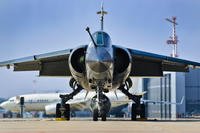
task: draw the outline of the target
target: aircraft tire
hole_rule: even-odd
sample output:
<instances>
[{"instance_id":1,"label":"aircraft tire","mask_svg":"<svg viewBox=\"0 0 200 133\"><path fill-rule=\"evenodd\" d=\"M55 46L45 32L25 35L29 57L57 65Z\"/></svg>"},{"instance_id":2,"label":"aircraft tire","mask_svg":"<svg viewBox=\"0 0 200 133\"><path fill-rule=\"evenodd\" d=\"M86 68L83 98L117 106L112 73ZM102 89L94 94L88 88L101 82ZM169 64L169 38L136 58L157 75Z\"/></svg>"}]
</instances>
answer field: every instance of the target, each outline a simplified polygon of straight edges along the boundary
<instances>
[{"instance_id":1,"label":"aircraft tire","mask_svg":"<svg viewBox=\"0 0 200 133\"><path fill-rule=\"evenodd\" d=\"M70 120L70 104L65 104L64 106L65 110L64 113L64 117L66 120Z\"/></svg>"},{"instance_id":2,"label":"aircraft tire","mask_svg":"<svg viewBox=\"0 0 200 133\"><path fill-rule=\"evenodd\" d=\"M140 118L146 118L145 113L145 104L141 104L141 107Z\"/></svg>"},{"instance_id":3,"label":"aircraft tire","mask_svg":"<svg viewBox=\"0 0 200 133\"><path fill-rule=\"evenodd\" d=\"M61 110L60 112L61 104L59 102L56 106L56 118L61 118Z\"/></svg>"},{"instance_id":4,"label":"aircraft tire","mask_svg":"<svg viewBox=\"0 0 200 133\"><path fill-rule=\"evenodd\" d=\"M137 113L136 115L137 111L136 113L136 107L137 107L135 103L132 104L131 113L131 119L132 121L136 121L136 119Z\"/></svg>"},{"instance_id":5,"label":"aircraft tire","mask_svg":"<svg viewBox=\"0 0 200 133\"><path fill-rule=\"evenodd\" d=\"M98 121L98 109L94 109L93 112L93 121Z\"/></svg>"},{"instance_id":6,"label":"aircraft tire","mask_svg":"<svg viewBox=\"0 0 200 133\"><path fill-rule=\"evenodd\" d=\"M106 121L106 114L105 113L101 115L103 116L101 117L102 119L102 121Z\"/></svg>"}]
</instances>

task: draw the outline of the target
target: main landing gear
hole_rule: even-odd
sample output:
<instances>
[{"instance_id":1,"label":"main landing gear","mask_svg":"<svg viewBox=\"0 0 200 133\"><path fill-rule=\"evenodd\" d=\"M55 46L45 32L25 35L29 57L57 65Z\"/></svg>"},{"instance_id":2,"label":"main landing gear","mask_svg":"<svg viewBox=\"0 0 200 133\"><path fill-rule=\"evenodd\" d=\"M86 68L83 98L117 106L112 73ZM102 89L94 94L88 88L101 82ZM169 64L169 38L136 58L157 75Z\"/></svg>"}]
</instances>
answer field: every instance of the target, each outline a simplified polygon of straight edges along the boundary
<instances>
[{"instance_id":1,"label":"main landing gear","mask_svg":"<svg viewBox=\"0 0 200 133\"><path fill-rule=\"evenodd\" d=\"M60 94L61 102L62 103L58 103L56 106L56 119L59 119L70 120L70 104L67 104L65 103L71 99L73 99L73 97L77 94L83 89L80 85L76 84L75 83L73 90L73 92L69 94L61 95Z\"/></svg>"},{"instance_id":2,"label":"main landing gear","mask_svg":"<svg viewBox=\"0 0 200 133\"><path fill-rule=\"evenodd\" d=\"M122 86L118 88L121 92L125 94L128 98L134 101L134 103L132 103L131 114L131 120L135 121L138 115L139 115L141 119L146 119L145 112L145 105L140 103L140 101L142 97L142 95L134 95L129 92L128 89L125 89L125 86Z\"/></svg>"}]
</instances>

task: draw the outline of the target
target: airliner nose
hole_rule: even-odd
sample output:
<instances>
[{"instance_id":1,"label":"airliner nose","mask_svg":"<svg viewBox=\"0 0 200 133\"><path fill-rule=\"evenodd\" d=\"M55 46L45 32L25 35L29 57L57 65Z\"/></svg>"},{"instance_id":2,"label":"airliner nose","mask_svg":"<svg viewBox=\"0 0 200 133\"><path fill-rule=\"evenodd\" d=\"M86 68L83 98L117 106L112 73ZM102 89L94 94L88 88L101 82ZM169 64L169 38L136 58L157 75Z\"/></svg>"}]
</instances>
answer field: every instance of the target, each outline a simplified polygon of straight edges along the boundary
<instances>
[{"instance_id":1,"label":"airliner nose","mask_svg":"<svg viewBox=\"0 0 200 133\"><path fill-rule=\"evenodd\" d=\"M2 108L6 108L7 104L7 101L3 102L0 104L1 109Z\"/></svg>"}]
</instances>

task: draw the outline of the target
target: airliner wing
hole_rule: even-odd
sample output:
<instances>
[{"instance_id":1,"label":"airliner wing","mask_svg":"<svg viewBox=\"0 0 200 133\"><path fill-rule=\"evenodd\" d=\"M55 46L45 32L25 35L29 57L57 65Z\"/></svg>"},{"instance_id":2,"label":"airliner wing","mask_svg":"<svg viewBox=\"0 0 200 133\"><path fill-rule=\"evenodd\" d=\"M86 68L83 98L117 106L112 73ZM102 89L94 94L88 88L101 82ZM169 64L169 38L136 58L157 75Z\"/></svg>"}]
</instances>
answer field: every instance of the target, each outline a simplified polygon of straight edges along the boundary
<instances>
[{"instance_id":1,"label":"airliner wing","mask_svg":"<svg viewBox=\"0 0 200 133\"><path fill-rule=\"evenodd\" d=\"M184 72L188 72L189 70L189 68L200 68L200 63L195 62L172 57L155 54L137 50L129 49L128 49L131 54L132 58L132 66L130 76L163 76L163 71L167 71Z\"/></svg>"},{"instance_id":2,"label":"airliner wing","mask_svg":"<svg viewBox=\"0 0 200 133\"><path fill-rule=\"evenodd\" d=\"M183 96L180 102L175 102L161 101L147 100L140 100L145 103L159 104L168 104L166 105L174 104L179 105L183 104L184 98L184 96Z\"/></svg>"},{"instance_id":3,"label":"airliner wing","mask_svg":"<svg viewBox=\"0 0 200 133\"><path fill-rule=\"evenodd\" d=\"M71 74L69 68L68 61L69 55L72 50L73 49L65 49L67 50L56 51L54 52L31 56L22 58L0 62L0 67L5 67L10 68L10 66L14 66L14 71L38 71L41 73L38 75L43 76L71 76Z\"/></svg>"}]
</instances>

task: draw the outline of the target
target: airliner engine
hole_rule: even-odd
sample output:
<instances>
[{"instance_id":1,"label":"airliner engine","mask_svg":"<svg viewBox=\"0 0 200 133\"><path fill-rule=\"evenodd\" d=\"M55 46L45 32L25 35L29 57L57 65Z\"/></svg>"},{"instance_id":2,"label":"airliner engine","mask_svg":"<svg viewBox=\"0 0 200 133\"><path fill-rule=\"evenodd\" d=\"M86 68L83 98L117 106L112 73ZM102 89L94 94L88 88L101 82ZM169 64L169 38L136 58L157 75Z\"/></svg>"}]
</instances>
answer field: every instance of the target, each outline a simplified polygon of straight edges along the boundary
<instances>
[{"instance_id":1,"label":"airliner engine","mask_svg":"<svg viewBox=\"0 0 200 133\"><path fill-rule=\"evenodd\" d=\"M48 115L56 114L56 104L52 104L45 106L45 113Z\"/></svg>"}]
</instances>

